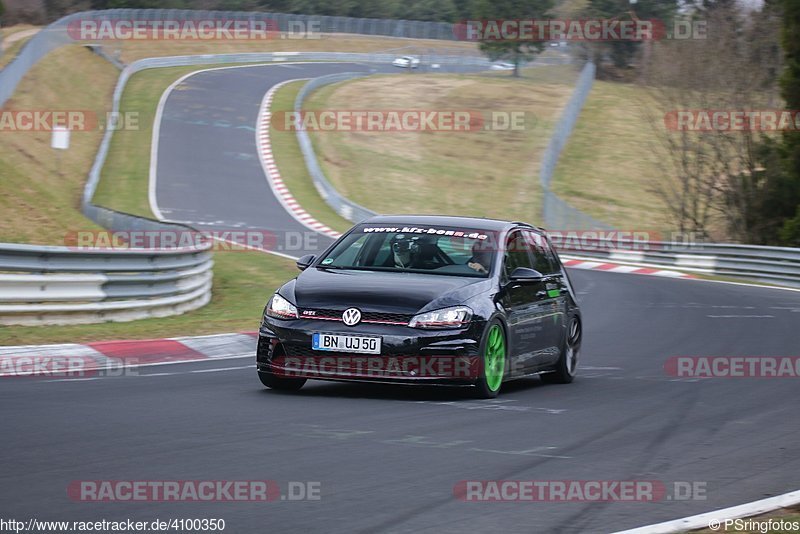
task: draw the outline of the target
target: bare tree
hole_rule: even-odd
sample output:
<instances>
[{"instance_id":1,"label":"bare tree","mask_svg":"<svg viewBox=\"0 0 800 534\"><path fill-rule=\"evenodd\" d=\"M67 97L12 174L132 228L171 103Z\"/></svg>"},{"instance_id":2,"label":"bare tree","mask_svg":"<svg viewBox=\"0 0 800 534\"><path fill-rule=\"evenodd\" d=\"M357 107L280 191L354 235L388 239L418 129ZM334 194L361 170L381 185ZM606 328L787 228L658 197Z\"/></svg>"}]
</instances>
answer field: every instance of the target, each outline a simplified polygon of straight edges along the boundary
<instances>
[{"instance_id":1,"label":"bare tree","mask_svg":"<svg viewBox=\"0 0 800 534\"><path fill-rule=\"evenodd\" d=\"M658 42L649 51L642 81L648 97L642 108L646 118L655 131L666 160L663 173L653 184L654 191L661 197L680 230L707 234L711 218L718 214L724 220L727 237L743 241L752 240L756 212L761 201L760 184L762 165L761 134L750 130L730 131L674 128L676 113L680 111L747 111L779 106L777 81L781 58L778 37L779 16L770 9L744 14L734 2L710 6L704 14L708 29L706 39Z\"/></svg>"}]
</instances>

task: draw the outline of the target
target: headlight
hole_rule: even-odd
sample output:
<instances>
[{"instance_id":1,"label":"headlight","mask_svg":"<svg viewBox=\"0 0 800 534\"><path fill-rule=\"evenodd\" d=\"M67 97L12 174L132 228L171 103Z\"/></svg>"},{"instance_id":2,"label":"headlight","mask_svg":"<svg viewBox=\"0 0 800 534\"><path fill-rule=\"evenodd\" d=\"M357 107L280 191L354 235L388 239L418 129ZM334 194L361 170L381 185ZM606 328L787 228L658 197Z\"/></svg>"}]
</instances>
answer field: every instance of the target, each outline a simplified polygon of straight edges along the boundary
<instances>
[{"instance_id":1,"label":"headlight","mask_svg":"<svg viewBox=\"0 0 800 534\"><path fill-rule=\"evenodd\" d=\"M433 311L416 315L411 319L408 326L414 328L438 329L441 328L459 328L469 323L472 317L472 310L465 306L457 306Z\"/></svg>"},{"instance_id":2,"label":"headlight","mask_svg":"<svg viewBox=\"0 0 800 534\"><path fill-rule=\"evenodd\" d=\"M298 318L297 308L287 300L278 294L276 292L272 298L266 309L266 314L271 317L283 319L294 319Z\"/></svg>"}]
</instances>

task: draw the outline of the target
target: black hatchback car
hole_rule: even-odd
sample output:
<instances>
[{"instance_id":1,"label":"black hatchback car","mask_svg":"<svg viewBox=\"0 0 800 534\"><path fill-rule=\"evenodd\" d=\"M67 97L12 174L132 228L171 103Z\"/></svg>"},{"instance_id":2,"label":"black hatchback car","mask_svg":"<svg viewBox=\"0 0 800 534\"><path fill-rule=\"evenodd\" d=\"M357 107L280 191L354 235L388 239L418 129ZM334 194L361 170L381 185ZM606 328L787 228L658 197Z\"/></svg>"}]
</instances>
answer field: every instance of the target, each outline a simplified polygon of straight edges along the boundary
<instances>
[{"instance_id":1,"label":"black hatchback car","mask_svg":"<svg viewBox=\"0 0 800 534\"><path fill-rule=\"evenodd\" d=\"M582 333L581 314L568 276L543 230L524 223L472 218L436 216L376 216L356 225L318 256L304 256L296 262L302 273L282 286L267 302L260 327L257 355L258 376L265 387L296 391L309 379L473 386L480 397L496 397L504 381L537 374L546 382L570 383L575 376Z\"/></svg>"}]
</instances>

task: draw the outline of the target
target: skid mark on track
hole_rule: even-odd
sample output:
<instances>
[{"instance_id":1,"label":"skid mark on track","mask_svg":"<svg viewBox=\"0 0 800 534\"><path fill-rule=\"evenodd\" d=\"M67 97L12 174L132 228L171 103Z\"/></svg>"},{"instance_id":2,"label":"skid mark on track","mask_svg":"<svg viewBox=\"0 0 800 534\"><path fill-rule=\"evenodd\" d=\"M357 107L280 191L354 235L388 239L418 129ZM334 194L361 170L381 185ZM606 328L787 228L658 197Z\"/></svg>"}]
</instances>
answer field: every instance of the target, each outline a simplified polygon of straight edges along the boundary
<instances>
[{"instance_id":1,"label":"skid mark on track","mask_svg":"<svg viewBox=\"0 0 800 534\"><path fill-rule=\"evenodd\" d=\"M745 318L749 319L756 318L774 318L774 315L706 315L706 317L711 318Z\"/></svg>"},{"instance_id":2,"label":"skid mark on track","mask_svg":"<svg viewBox=\"0 0 800 534\"><path fill-rule=\"evenodd\" d=\"M517 405L511 404L518 401L507 399L490 399L492 400L462 401L416 401L415 404L421 404L441 406L445 406L467 410L483 410L502 411L521 412L534 411L551 414L560 414L567 410Z\"/></svg>"},{"instance_id":3,"label":"skid mark on track","mask_svg":"<svg viewBox=\"0 0 800 534\"><path fill-rule=\"evenodd\" d=\"M501 449L484 447L474 440L449 439L443 440L435 436L411 434L381 438L387 433L371 430L328 427L321 425L295 423L298 430L290 433L296 436L317 439L324 439L334 441L357 441L361 442L415 448L440 449L448 449L466 451L479 454L534 457L546 459L569 459L573 457L555 453L559 448L551 445L538 445L522 449ZM496 446L496 441L491 444Z\"/></svg>"}]
</instances>

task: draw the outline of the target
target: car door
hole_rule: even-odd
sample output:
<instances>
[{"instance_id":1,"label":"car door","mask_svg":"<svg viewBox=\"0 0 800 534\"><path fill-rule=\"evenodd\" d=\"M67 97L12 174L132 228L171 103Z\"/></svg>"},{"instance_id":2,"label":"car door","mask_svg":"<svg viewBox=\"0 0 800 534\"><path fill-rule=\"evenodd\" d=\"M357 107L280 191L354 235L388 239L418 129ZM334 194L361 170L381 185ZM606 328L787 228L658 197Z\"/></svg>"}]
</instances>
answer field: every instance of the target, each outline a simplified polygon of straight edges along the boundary
<instances>
[{"instance_id":1,"label":"car door","mask_svg":"<svg viewBox=\"0 0 800 534\"><path fill-rule=\"evenodd\" d=\"M558 358L564 334L568 287L555 254L545 236L533 230L523 230L522 232L533 256L534 269L546 276L537 294L539 298L538 302L544 312L542 316L544 323L541 335L544 342L543 350L540 355L540 362L546 364L555 362Z\"/></svg>"},{"instance_id":2,"label":"car door","mask_svg":"<svg viewBox=\"0 0 800 534\"><path fill-rule=\"evenodd\" d=\"M550 359L544 354L551 346L554 338L551 326L547 320L552 310L548 301L544 282L533 282L511 281L509 277L516 268L523 267L534 269L533 255L525 235L518 229L509 234L505 244L503 267L501 278L500 302L506 313L509 330L511 374L523 374L531 371Z\"/></svg>"}]
</instances>

